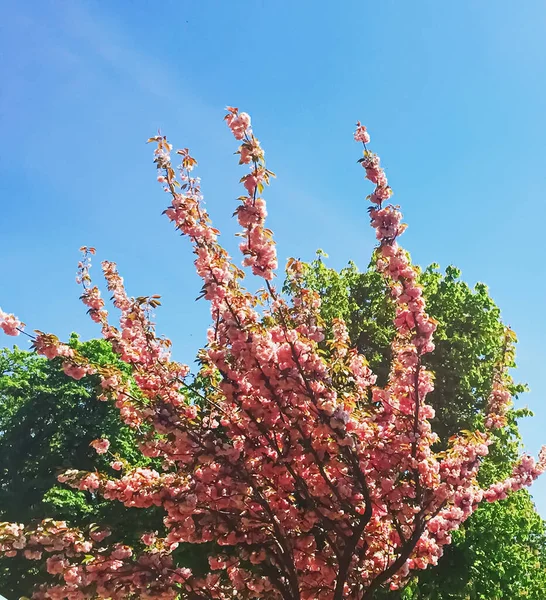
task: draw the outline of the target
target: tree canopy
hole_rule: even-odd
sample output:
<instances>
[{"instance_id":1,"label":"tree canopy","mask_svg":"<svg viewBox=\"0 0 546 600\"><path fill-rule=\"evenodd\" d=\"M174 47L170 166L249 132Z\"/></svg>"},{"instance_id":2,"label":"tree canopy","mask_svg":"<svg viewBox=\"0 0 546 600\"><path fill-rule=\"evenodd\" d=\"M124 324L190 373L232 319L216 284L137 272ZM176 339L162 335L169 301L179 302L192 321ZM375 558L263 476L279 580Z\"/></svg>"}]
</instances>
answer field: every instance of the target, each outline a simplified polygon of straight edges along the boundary
<instances>
[{"instance_id":1,"label":"tree canopy","mask_svg":"<svg viewBox=\"0 0 546 600\"><path fill-rule=\"evenodd\" d=\"M369 600L386 590L401 590L419 572L436 565L465 522L483 502L496 503L525 488L546 470L546 447L537 458L517 455L517 431L511 406L515 388L508 370L513 365L515 335L504 327L500 353L487 344L475 346L492 366L488 397L479 411L467 387L482 384L478 372L459 382L462 406L456 411L440 398L437 413L427 397L435 390L429 356L435 351L434 335L441 323L427 311L420 271L397 241L405 229L399 208L389 203L392 192L378 156L368 150L369 133L359 122L353 138L364 146L360 163L373 186L369 212L378 243L374 265L392 302L383 308L393 319L387 371L374 375L361 344L380 347L363 337L351 344L351 323L336 315L325 321L319 293L305 284L305 268L300 261L289 261L284 295L273 284L278 259L272 233L265 225L266 205L261 195L272 176L247 114L229 106L225 120L238 143L239 162L250 169L241 179L245 191L235 212L239 224L244 268L262 280L262 289L252 294L241 284L246 272L231 261L203 205L199 179L192 174L197 163L187 148L176 151L182 164L173 168L171 145L162 134L152 138L159 183L171 202L164 213L190 241L212 319L206 347L200 352L202 393L190 378L190 368L172 358L169 339L157 334L152 318L159 296L130 298L115 264L105 260L101 266L114 307L120 312L119 325L113 325L100 290L91 280L90 268L95 249L84 247L78 278L83 287L82 300L117 357L106 364L54 336L37 330L32 336L35 352L60 363L64 373L78 381L89 375L97 378L98 400L113 402L125 426L132 430L143 458L132 461L116 456L100 470L67 469L58 476L60 483L130 509L158 507L164 515L163 531L146 531L136 543L113 535L106 521L83 528L50 517L32 523L0 522L0 552L7 557L44 561L49 579L34 592L37 600L112 598L223 600L233 598L271 600ZM189 543L205 549L209 564L184 567L177 553ZM7 335L20 335L25 325L14 315L0 310L0 326ZM453 376L469 358L462 352L445 355L457 368L438 370L451 391ZM103 436L89 443L100 456L108 453L113 443ZM457 430L462 412L471 429ZM501 457L484 462L492 447ZM447 331L458 349L460 333Z\"/></svg>"}]
</instances>

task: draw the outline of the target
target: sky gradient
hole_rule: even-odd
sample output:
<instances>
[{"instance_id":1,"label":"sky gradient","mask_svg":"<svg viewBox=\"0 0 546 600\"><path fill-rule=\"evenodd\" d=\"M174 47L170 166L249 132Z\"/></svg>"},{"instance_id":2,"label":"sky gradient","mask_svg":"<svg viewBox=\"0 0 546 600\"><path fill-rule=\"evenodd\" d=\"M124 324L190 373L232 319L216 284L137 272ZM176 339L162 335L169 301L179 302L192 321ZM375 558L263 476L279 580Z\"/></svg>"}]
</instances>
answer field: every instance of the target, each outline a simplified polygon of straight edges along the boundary
<instances>
[{"instance_id":1,"label":"sky gradient","mask_svg":"<svg viewBox=\"0 0 546 600\"><path fill-rule=\"evenodd\" d=\"M364 269L375 244L363 199L372 190L356 163L360 150L351 140L355 120L366 123L409 227L401 241L419 264L457 265L468 282L484 281L519 337L517 379L531 386L518 405L527 405L537 414L520 425L529 451L535 454L546 439L546 318L546 273L542 226L546 218L544 195L546 179L546 3L536 0L515 4L504 0L445 2L362 1L328 2L165 0L161 4L135 0L117 2L77 0L4 0L0 15L0 122L3 140L0 150L0 307L23 318L29 328L53 332L64 338L75 329L85 338L99 335L80 302L74 274L81 244L97 246L99 260L116 260L132 295L162 294L163 305L157 314L158 330L173 339L176 358L190 362L209 322L206 302L193 302L200 290L187 241L179 239L161 213L167 202L156 182L150 147L143 142L160 128L179 147L189 146L199 165L207 206L229 249L235 253L237 226L231 217L240 191L238 181L243 172L233 154L237 146L222 121L224 106L234 104L252 115L255 132L265 149L268 165L279 177L267 191L270 227L275 231L281 266L290 255L309 261L319 246L330 254L329 264L340 268L351 258ZM545 476L532 489L540 512L546 517L546 480Z\"/></svg>"}]
</instances>

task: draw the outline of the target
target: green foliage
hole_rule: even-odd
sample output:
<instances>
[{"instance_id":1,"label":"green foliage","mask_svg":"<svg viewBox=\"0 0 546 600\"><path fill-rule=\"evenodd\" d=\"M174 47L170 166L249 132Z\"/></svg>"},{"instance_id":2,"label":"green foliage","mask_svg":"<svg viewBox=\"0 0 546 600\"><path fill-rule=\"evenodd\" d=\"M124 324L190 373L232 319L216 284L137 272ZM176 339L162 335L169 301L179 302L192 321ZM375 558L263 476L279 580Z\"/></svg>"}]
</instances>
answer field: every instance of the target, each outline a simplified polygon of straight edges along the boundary
<instances>
[{"instance_id":1,"label":"green foliage","mask_svg":"<svg viewBox=\"0 0 546 600\"><path fill-rule=\"evenodd\" d=\"M0 457L0 520L27 523L48 516L80 526L95 522L112 528L116 535L135 544L143 531L161 529L161 516L157 511L130 509L69 488L57 483L56 475L69 468L109 471L112 455L120 457L135 465L144 464L134 433L121 422L118 411L108 403L98 401L96 389L99 380L92 376L76 382L61 371L59 359L49 361L32 353L15 348L0 350ZM41 581L44 573L23 558L0 559L0 591L10 599L29 594L34 583ZM103 340L80 341L73 335L70 344L97 364L112 364L116 358L109 344ZM89 445L91 440L107 437L111 443L109 454L99 456Z\"/></svg>"},{"instance_id":2,"label":"green foliage","mask_svg":"<svg viewBox=\"0 0 546 600\"><path fill-rule=\"evenodd\" d=\"M495 600L503 598L522 598L542 600L546 597L546 530L528 493L522 490L503 502L482 505L454 536L454 543L447 548L437 567L421 572L403 591L382 593L377 597L404 600ZM439 449L444 447L449 437L460 430L479 427L491 387L494 365L502 354L504 328L499 310L484 284L478 283L473 289L460 279L460 270L450 266L442 274L436 264L419 273L428 313L438 321L434 351L426 356L425 366L435 374L435 389L427 399L437 413L431 424L440 437ZM393 319L394 308L382 276L375 271L373 261L367 271L361 273L353 262L339 272L324 265L325 252L318 251L316 260L303 266L303 285L319 292L322 300L321 312L326 324L336 317L345 319L352 342L367 358L373 371L378 375L378 385L384 385L388 376L391 359L390 345L394 335ZM507 476L522 447L516 419L532 414L527 409L510 411L508 427L497 433L489 455L480 472L480 480L486 485ZM525 386L513 384L512 391L515 398L525 390Z\"/></svg>"}]
</instances>

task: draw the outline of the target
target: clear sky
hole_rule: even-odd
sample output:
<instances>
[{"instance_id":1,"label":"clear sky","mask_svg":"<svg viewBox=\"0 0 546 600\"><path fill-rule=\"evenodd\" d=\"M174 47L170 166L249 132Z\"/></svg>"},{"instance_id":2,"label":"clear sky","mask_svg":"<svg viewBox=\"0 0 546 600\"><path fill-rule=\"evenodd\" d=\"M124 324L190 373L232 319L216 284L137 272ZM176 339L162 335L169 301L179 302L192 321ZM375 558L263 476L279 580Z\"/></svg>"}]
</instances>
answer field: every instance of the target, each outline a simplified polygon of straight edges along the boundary
<instances>
[{"instance_id":1,"label":"clear sky","mask_svg":"<svg viewBox=\"0 0 546 600\"><path fill-rule=\"evenodd\" d=\"M484 281L519 337L519 377L533 389L520 400L537 414L521 423L528 449L536 454L546 435L546 277L543 237L546 180L546 5L543 1L465 0L454 2L391 0L326 2L322 1L118 0L3 0L0 17L0 131L0 306L19 315L28 325L66 337L74 329L87 338L99 334L85 314L74 278L80 245L96 245L99 259L117 260L132 295L162 294L164 304L157 316L158 328L174 340L176 357L189 362L202 340L209 316L206 303L193 301L200 291L187 241L177 237L161 212L167 203L156 182L150 147L143 142L160 127L179 146L189 146L198 160L209 210L231 249L235 249L233 214L242 171L232 153L237 148L222 120L225 105L236 105L252 114L255 131L265 148L269 166L278 176L266 197L282 263L291 255L310 260L318 246L330 253L330 264L339 268L352 258L364 269L375 241L367 221L365 196L371 189L356 164L360 152L351 137L355 120L363 120L372 134L372 146L381 156L409 227L402 241L419 264L457 265L468 282ZM546 517L546 476L533 488L537 505Z\"/></svg>"}]
</instances>

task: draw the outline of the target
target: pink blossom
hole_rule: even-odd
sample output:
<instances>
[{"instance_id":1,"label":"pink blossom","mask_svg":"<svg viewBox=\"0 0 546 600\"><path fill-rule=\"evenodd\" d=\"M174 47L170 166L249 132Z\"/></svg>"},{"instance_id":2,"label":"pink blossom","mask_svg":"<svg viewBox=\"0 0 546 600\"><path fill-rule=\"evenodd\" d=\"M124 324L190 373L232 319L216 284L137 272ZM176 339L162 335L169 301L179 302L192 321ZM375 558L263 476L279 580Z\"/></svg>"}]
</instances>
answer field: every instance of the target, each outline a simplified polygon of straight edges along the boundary
<instances>
[{"instance_id":1,"label":"pink blossom","mask_svg":"<svg viewBox=\"0 0 546 600\"><path fill-rule=\"evenodd\" d=\"M157 537L157 534L149 532L142 535L141 538L142 542L146 545L149 546L153 545L156 541Z\"/></svg>"},{"instance_id":2,"label":"pink blossom","mask_svg":"<svg viewBox=\"0 0 546 600\"><path fill-rule=\"evenodd\" d=\"M103 541L106 538L112 534L109 530L103 529L104 530L92 531L90 534L90 536L94 541L99 542Z\"/></svg>"},{"instance_id":3,"label":"pink blossom","mask_svg":"<svg viewBox=\"0 0 546 600\"><path fill-rule=\"evenodd\" d=\"M69 362L63 362L63 370L65 374L76 380L82 379L89 372L87 367L79 365L74 364Z\"/></svg>"},{"instance_id":4,"label":"pink blossom","mask_svg":"<svg viewBox=\"0 0 546 600\"><path fill-rule=\"evenodd\" d=\"M6 313L0 309L0 327L6 335L14 336L18 336L20 334L20 330L25 326L15 315Z\"/></svg>"},{"instance_id":5,"label":"pink blossom","mask_svg":"<svg viewBox=\"0 0 546 600\"><path fill-rule=\"evenodd\" d=\"M97 439L92 441L89 445L94 448L98 455L99 454L105 454L108 450L110 446L110 443L108 439L102 438L101 439Z\"/></svg>"},{"instance_id":6,"label":"pink blossom","mask_svg":"<svg viewBox=\"0 0 546 600\"><path fill-rule=\"evenodd\" d=\"M370 139L370 137L365 126L361 125L361 123L357 121L357 126L356 130L354 134L354 140L358 142L361 142L365 144L369 143Z\"/></svg>"}]
</instances>

